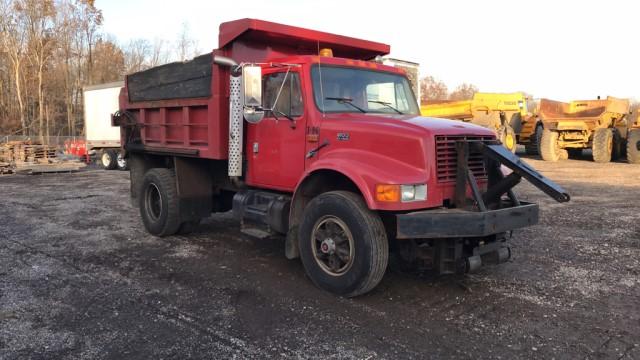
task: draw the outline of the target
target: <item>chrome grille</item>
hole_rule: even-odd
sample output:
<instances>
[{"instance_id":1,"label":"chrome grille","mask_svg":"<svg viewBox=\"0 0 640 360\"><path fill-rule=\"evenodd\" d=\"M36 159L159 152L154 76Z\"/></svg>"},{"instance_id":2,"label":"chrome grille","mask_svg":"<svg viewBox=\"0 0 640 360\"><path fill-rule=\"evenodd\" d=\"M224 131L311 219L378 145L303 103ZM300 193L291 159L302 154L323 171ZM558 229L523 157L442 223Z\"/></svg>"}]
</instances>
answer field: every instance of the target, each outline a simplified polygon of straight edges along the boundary
<instances>
[{"instance_id":1,"label":"chrome grille","mask_svg":"<svg viewBox=\"0 0 640 360\"><path fill-rule=\"evenodd\" d=\"M460 140L473 141L490 141L495 139L489 136L470 136L453 135L449 136L436 136L436 148L437 170L437 176L438 182L454 182L456 179L457 163L456 142ZM482 154L478 152L470 152L469 157L469 167L476 178L486 178L487 176Z\"/></svg>"}]
</instances>

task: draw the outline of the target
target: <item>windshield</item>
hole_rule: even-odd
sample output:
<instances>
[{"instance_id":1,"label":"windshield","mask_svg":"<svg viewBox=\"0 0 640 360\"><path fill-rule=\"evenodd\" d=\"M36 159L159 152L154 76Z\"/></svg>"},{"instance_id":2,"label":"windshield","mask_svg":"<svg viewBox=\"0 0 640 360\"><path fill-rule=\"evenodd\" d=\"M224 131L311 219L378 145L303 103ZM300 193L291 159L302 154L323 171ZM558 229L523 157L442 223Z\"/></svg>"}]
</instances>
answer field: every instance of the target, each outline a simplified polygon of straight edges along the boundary
<instances>
[{"instance_id":1,"label":"windshield","mask_svg":"<svg viewBox=\"0 0 640 360\"><path fill-rule=\"evenodd\" d=\"M321 111L326 113L333 112L351 112L374 113L403 114L419 115L417 104L408 81L405 77L397 74L354 68L327 66L314 66L312 70L315 103Z\"/></svg>"}]
</instances>

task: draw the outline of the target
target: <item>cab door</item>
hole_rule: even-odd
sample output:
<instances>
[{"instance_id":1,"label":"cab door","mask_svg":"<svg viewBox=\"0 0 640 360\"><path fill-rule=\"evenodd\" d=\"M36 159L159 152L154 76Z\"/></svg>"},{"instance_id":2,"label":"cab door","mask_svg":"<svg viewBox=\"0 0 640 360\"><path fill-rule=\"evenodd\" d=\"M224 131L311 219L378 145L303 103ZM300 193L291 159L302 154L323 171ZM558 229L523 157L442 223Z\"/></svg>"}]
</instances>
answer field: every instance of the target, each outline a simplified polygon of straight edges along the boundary
<instances>
[{"instance_id":1,"label":"cab door","mask_svg":"<svg viewBox=\"0 0 640 360\"><path fill-rule=\"evenodd\" d=\"M246 127L248 131L245 152L248 163L247 174L247 184L255 186L259 186L278 190L291 191L295 188L304 170L305 153L305 127L306 123L300 73L294 68L263 69L263 107L265 111L265 118L257 124L250 124Z\"/></svg>"}]
</instances>

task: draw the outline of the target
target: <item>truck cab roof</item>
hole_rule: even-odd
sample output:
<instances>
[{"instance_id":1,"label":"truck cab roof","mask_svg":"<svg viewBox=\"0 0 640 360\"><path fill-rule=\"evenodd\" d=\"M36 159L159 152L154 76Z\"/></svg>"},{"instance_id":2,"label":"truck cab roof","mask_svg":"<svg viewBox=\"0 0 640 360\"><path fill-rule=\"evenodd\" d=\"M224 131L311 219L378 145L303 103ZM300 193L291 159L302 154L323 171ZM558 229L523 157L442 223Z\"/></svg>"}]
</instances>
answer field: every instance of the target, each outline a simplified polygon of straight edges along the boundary
<instances>
[{"instance_id":1,"label":"truck cab roof","mask_svg":"<svg viewBox=\"0 0 640 360\"><path fill-rule=\"evenodd\" d=\"M232 49L235 43L248 43L255 47L264 44L265 48L279 48L278 53L294 55L317 54L321 48L331 48L335 56L346 58L364 60L372 59L378 56L387 55L390 51L390 46L386 44L319 31L286 25L255 19L246 18L223 23L220 25L219 38L219 49Z\"/></svg>"}]
</instances>

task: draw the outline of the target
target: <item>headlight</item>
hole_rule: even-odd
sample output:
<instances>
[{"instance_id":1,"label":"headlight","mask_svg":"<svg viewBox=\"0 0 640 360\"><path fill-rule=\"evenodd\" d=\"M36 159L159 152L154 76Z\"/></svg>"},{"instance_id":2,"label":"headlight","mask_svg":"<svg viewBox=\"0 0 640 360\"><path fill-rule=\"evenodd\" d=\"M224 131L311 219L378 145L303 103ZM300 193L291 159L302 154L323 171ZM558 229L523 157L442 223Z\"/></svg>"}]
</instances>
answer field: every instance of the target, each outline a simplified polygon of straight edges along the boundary
<instances>
[{"instance_id":1,"label":"headlight","mask_svg":"<svg viewBox=\"0 0 640 360\"><path fill-rule=\"evenodd\" d=\"M404 202L418 201L422 201L426 200L427 194L427 188L426 184L421 184L417 185L401 185L401 201Z\"/></svg>"}]
</instances>

